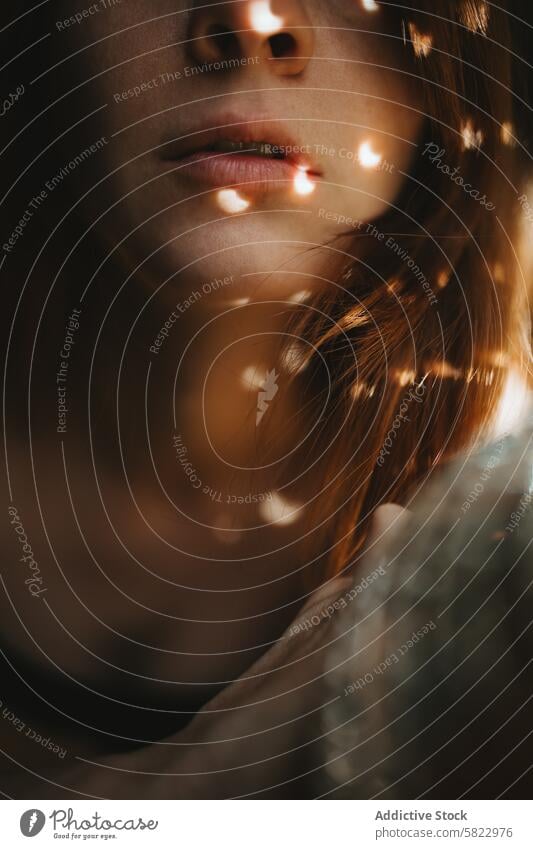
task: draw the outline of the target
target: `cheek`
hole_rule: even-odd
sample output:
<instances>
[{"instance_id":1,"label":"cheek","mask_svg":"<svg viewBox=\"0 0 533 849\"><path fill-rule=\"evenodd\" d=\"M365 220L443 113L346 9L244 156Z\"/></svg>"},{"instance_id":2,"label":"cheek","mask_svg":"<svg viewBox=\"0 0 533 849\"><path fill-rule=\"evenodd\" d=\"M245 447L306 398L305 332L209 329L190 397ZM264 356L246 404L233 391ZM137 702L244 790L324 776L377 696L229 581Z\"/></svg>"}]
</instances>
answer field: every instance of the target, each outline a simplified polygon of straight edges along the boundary
<instances>
[{"instance_id":1,"label":"cheek","mask_svg":"<svg viewBox=\"0 0 533 849\"><path fill-rule=\"evenodd\" d=\"M416 67L411 63L403 47L390 37L376 33L364 35L336 34L325 36L327 42L322 45L323 55L343 57L346 61L338 63L328 62L323 64L322 84L328 91L328 96L321 106L322 127L317 128L327 139L329 148L325 157L327 181L335 185L323 188L328 200L340 214L367 221L378 218L396 202L415 157L424 119L423 95Z\"/></svg>"},{"instance_id":2,"label":"cheek","mask_svg":"<svg viewBox=\"0 0 533 849\"><path fill-rule=\"evenodd\" d=\"M387 129L390 116L386 116L382 123L377 119L373 125L369 124L355 133L355 137L339 147L338 162L335 169L338 181L342 188L336 192L337 202L343 210L352 209L360 219L369 221L385 213L395 203L406 180L417 146L414 140L419 124L409 126L409 121L398 122L394 128Z\"/></svg>"},{"instance_id":3,"label":"cheek","mask_svg":"<svg viewBox=\"0 0 533 849\"><path fill-rule=\"evenodd\" d=\"M421 113L405 91L401 93L396 86L396 92L390 89L388 94L384 92L354 97L340 110L345 119L350 115L352 126L341 126L331 132L331 142L326 159L329 164L324 194L340 213L365 221L370 221L387 212L396 201L405 182L417 150L423 119Z\"/></svg>"}]
</instances>

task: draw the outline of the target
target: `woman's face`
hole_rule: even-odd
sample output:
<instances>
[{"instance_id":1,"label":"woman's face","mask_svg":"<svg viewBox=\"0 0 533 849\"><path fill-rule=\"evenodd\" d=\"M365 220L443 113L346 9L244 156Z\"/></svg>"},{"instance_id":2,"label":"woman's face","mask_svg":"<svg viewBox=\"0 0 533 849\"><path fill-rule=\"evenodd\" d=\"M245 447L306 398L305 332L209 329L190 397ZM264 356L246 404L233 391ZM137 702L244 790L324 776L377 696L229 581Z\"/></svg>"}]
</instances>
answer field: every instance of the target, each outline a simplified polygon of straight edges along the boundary
<instances>
[{"instance_id":1,"label":"woman's face","mask_svg":"<svg viewBox=\"0 0 533 849\"><path fill-rule=\"evenodd\" d=\"M364 232L367 223L394 205L413 154L420 125L418 90L411 68L410 47L402 41L400 23L388 9L368 0L240 0L206 3L195 0L97 0L90 8L85 0L54 5L56 37L68 39L68 53L79 52L63 64L65 74L74 69L84 82L78 93L99 109L94 118L95 136L104 135L107 142L89 166L108 176L104 182L106 203L112 210L101 220L106 232L133 233L128 244L139 262L151 255L166 276L187 268L187 280L248 274L263 276L302 256L306 247L326 244L344 232ZM299 274L271 278L253 289L257 297L303 288ZM313 273L333 272L332 258L310 259L307 251L300 267Z\"/></svg>"}]
</instances>

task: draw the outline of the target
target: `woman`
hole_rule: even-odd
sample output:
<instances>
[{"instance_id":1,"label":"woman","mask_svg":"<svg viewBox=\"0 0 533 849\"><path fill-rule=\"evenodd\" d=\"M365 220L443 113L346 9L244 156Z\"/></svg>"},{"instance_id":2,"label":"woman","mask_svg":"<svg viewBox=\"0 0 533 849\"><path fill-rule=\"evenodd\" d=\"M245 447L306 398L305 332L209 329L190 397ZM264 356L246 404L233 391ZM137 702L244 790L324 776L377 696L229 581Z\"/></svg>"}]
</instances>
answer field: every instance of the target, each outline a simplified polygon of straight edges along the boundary
<instances>
[{"instance_id":1,"label":"woman","mask_svg":"<svg viewBox=\"0 0 533 849\"><path fill-rule=\"evenodd\" d=\"M96 2L68 1L5 14L4 34L10 49L3 130L5 329L5 475L8 518L4 533L2 632L7 718L4 728L4 791L10 796L168 798L258 795L309 796L308 773L321 765L316 749L330 619L322 614L364 566L364 552L439 464L489 432L508 375L527 366L526 291L517 255L526 144L517 124L523 100L512 79L511 56L521 62L510 29L525 3L417 2L410 8L368 0L192 3Z\"/></svg>"}]
</instances>

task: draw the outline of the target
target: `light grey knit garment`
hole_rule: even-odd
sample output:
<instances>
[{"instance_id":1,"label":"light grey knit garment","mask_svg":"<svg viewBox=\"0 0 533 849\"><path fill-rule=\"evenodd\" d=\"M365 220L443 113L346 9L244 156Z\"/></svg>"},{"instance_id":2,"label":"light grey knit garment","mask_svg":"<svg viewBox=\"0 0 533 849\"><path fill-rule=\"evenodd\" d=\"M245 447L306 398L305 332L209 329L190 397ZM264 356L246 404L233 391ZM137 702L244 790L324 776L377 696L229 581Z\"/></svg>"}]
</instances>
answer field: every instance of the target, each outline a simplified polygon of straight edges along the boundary
<instances>
[{"instance_id":1,"label":"light grey knit garment","mask_svg":"<svg viewBox=\"0 0 533 849\"><path fill-rule=\"evenodd\" d=\"M328 697L336 699L323 713L325 777L317 780L316 795L358 798L461 798L530 797L533 780L533 708L533 506L533 419L520 432L448 466L423 485L413 505L410 520L369 555L355 582L378 569L377 575L337 617L337 638L328 660Z\"/></svg>"}]
</instances>

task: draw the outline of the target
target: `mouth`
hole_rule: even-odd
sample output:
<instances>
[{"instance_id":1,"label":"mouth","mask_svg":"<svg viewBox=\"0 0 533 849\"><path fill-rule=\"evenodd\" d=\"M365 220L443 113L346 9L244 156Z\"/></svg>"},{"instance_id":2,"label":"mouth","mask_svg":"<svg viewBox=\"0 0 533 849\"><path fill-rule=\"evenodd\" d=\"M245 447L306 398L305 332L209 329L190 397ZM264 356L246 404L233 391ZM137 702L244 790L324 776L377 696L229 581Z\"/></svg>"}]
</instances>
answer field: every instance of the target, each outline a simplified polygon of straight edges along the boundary
<instances>
[{"instance_id":1,"label":"mouth","mask_svg":"<svg viewBox=\"0 0 533 849\"><path fill-rule=\"evenodd\" d=\"M288 157L282 148L269 142L255 142L233 141L229 139L220 139L206 149L215 153L227 153L251 156L256 156L284 160Z\"/></svg>"},{"instance_id":2,"label":"mouth","mask_svg":"<svg viewBox=\"0 0 533 849\"><path fill-rule=\"evenodd\" d=\"M260 120L219 125L215 130L199 130L177 139L170 139L162 145L162 157L165 162L172 162L176 165L172 170L186 179L214 188L239 187L246 196L253 197L262 194L290 191L298 175L304 172L311 180L316 180L323 175L310 158L310 146L299 144L287 134L284 128L272 121Z\"/></svg>"}]
</instances>

